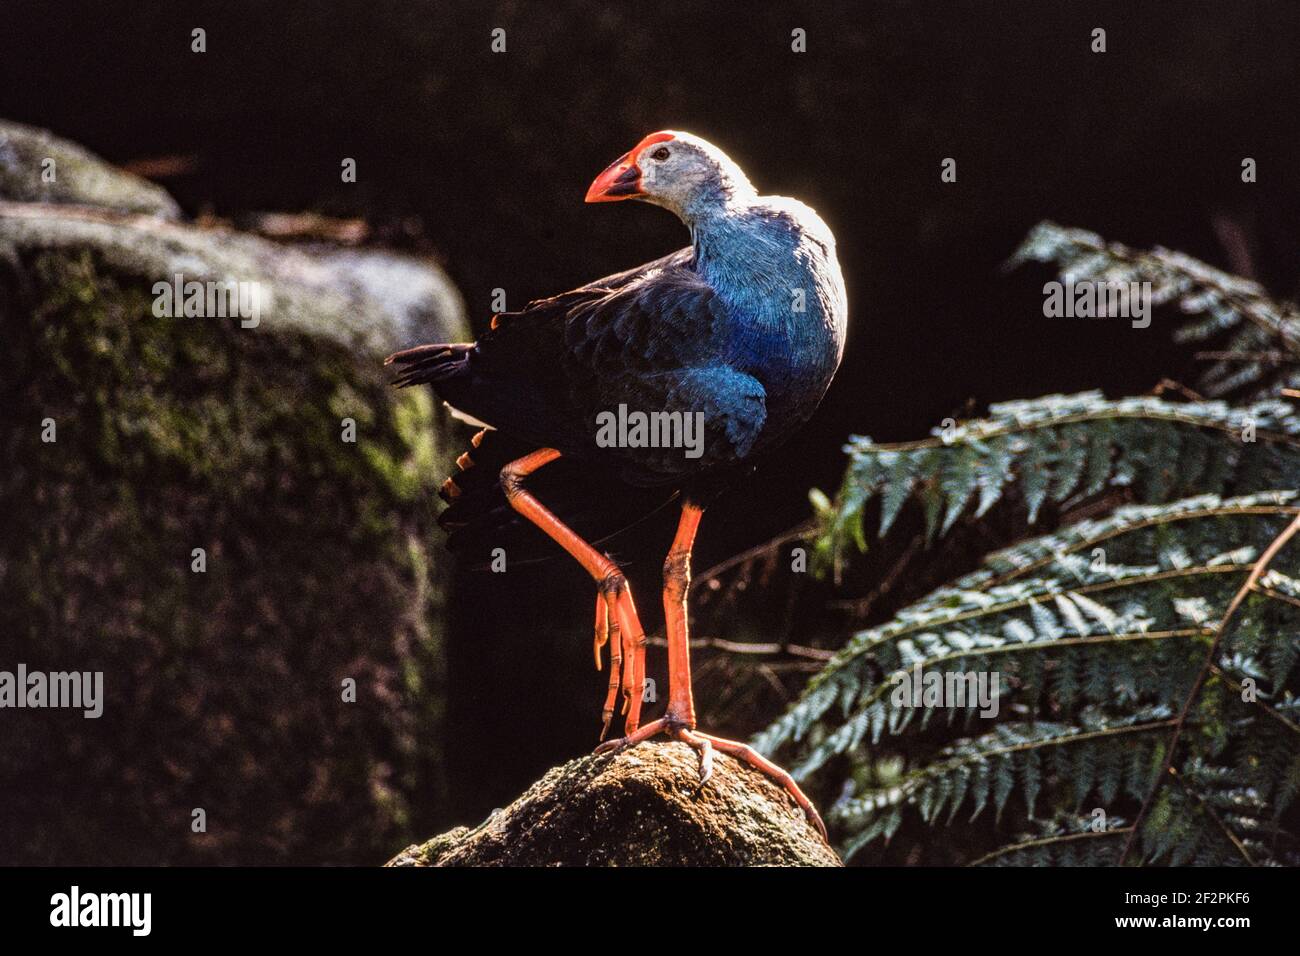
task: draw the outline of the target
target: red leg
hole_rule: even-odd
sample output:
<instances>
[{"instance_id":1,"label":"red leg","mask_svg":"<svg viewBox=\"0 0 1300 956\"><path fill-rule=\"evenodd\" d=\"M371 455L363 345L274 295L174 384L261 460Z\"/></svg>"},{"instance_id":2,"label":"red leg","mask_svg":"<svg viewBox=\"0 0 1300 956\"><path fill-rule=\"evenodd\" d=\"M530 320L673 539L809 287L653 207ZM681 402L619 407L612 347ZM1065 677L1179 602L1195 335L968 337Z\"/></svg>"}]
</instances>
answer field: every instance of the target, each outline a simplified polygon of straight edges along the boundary
<instances>
[{"instance_id":1,"label":"red leg","mask_svg":"<svg viewBox=\"0 0 1300 956\"><path fill-rule=\"evenodd\" d=\"M687 500L682 507L682 513L677 532L664 565L664 603L669 662L669 700L664 718L653 722L621 739L602 744L596 752L604 752L634 745L660 732L691 746L700 752L701 785L712 775L714 749L734 757L779 783L802 810L825 840L827 834L824 824L812 803L789 774L745 744L697 732L690 677L689 636L687 600L691 552L703 509Z\"/></svg>"},{"instance_id":2,"label":"red leg","mask_svg":"<svg viewBox=\"0 0 1300 956\"><path fill-rule=\"evenodd\" d=\"M598 590L596 603L593 652L597 671L602 670L601 650L609 640L609 610L605 595Z\"/></svg>"},{"instance_id":3,"label":"red leg","mask_svg":"<svg viewBox=\"0 0 1300 956\"><path fill-rule=\"evenodd\" d=\"M602 728L599 739L604 740L611 722L620 686L620 677L622 672L623 648L621 629L618 624L614 601L602 590L598 590L597 598L598 614L604 614L607 633L606 639L610 642L610 669L607 695L602 708ZM599 659L597 665L599 671Z\"/></svg>"},{"instance_id":4,"label":"red leg","mask_svg":"<svg viewBox=\"0 0 1300 956\"><path fill-rule=\"evenodd\" d=\"M600 665L599 649L607 641L611 646L611 667L607 695L602 711L603 728L599 739L604 739L612 719L615 702L621 687L624 697L625 733L632 733L638 727L642 698L640 690L645 684L644 671L645 639L625 583L620 590L606 580L601 583L597 599L597 630L595 638L597 669ZM639 642L633 635L641 635Z\"/></svg>"},{"instance_id":5,"label":"red leg","mask_svg":"<svg viewBox=\"0 0 1300 956\"><path fill-rule=\"evenodd\" d=\"M602 728L600 736L601 741L605 738L610 724L619 687L619 675L621 671L622 649L621 635L616 622L614 607L604 591L598 589L596 600L596 627L594 643L594 652L597 671L601 669L601 648L607 643L611 643L610 676L607 695L602 710Z\"/></svg>"},{"instance_id":6,"label":"red leg","mask_svg":"<svg viewBox=\"0 0 1300 956\"><path fill-rule=\"evenodd\" d=\"M644 677L644 632L639 622L629 587L620 569L562 522L523 487L523 478L560 457L559 450L544 448L510 463L501 470L501 484L511 506L547 534L579 562L599 584L598 607L594 640L594 650L599 667L601 646L607 641L611 644L611 682L603 714L606 731L611 718L617 688L621 686L624 693L625 733L632 735L638 728ZM602 621L600 608L603 603L606 615Z\"/></svg>"},{"instance_id":7,"label":"red leg","mask_svg":"<svg viewBox=\"0 0 1300 956\"><path fill-rule=\"evenodd\" d=\"M669 663L669 699L666 716L685 727L693 729L696 721L691 683L687 597L689 589L691 552L704 509L686 500L683 504L678 528L664 565L664 584L663 599Z\"/></svg>"},{"instance_id":8,"label":"red leg","mask_svg":"<svg viewBox=\"0 0 1300 956\"><path fill-rule=\"evenodd\" d=\"M621 581L615 588L620 632L624 645L623 689L624 697L625 733L638 727L644 693L645 675L645 653L646 639L638 619L631 593L625 581Z\"/></svg>"}]
</instances>

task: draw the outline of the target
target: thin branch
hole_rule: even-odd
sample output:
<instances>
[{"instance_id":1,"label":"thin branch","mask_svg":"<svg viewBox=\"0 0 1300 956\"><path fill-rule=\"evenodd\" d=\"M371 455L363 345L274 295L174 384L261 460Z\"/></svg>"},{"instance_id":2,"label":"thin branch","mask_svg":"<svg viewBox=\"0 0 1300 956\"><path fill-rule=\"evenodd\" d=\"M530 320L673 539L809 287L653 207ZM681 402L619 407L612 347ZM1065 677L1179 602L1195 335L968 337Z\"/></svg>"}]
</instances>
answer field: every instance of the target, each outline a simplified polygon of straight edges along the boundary
<instances>
[{"instance_id":1,"label":"thin branch","mask_svg":"<svg viewBox=\"0 0 1300 956\"><path fill-rule=\"evenodd\" d=\"M1283 362L1297 362L1297 357L1283 352L1274 350L1275 351L1197 351L1193 357L1198 360L1238 361L1245 362L1271 362L1279 364Z\"/></svg>"},{"instance_id":2,"label":"thin branch","mask_svg":"<svg viewBox=\"0 0 1300 956\"><path fill-rule=\"evenodd\" d=\"M1084 839L1095 839L1111 837L1129 832L1131 828L1116 828L1099 832L1087 831L1026 841L1006 846L980 857L966 865L972 867L981 865L990 860L1006 854L1031 847L1058 844Z\"/></svg>"},{"instance_id":3,"label":"thin branch","mask_svg":"<svg viewBox=\"0 0 1300 956\"><path fill-rule=\"evenodd\" d=\"M1200 794L1193 789L1176 769L1171 767L1170 773L1186 793L1196 801L1204 813L1212 819L1241 855L1248 865L1255 866L1255 862L1244 845L1213 810Z\"/></svg>"},{"instance_id":4,"label":"thin branch","mask_svg":"<svg viewBox=\"0 0 1300 956\"><path fill-rule=\"evenodd\" d=\"M1181 382L1165 377L1152 390L1151 394L1160 397L1167 391L1173 391L1181 395L1188 400L1194 402L1204 402L1206 398Z\"/></svg>"},{"instance_id":5,"label":"thin branch","mask_svg":"<svg viewBox=\"0 0 1300 956\"><path fill-rule=\"evenodd\" d=\"M876 588L864 598L828 602L828 607L838 610L846 610L858 617L866 617L876 602L891 590L916 555L921 551L924 544L924 536L916 535Z\"/></svg>"},{"instance_id":6,"label":"thin branch","mask_svg":"<svg viewBox=\"0 0 1300 956\"><path fill-rule=\"evenodd\" d=\"M768 664L764 663L760 663L755 670L777 694L782 700L788 700L789 696L788 692L777 676L777 672Z\"/></svg>"},{"instance_id":7,"label":"thin branch","mask_svg":"<svg viewBox=\"0 0 1300 956\"><path fill-rule=\"evenodd\" d=\"M759 643L730 641L720 638L706 638L691 639L689 643L691 650L714 649L734 654L747 655L766 655L773 656L784 655L822 662L831 660L836 652L831 650L774 642ZM668 646L665 638L656 634L647 638L647 643L656 646Z\"/></svg>"},{"instance_id":8,"label":"thin branch","mask_svg":"<svg viewBox=\"0 0 1300 956\"><path fill-rule=\"evenodd\" d=\"M1252 698L1247 702L1252 704L1296 734L1300 735L1300 726L1272 708L1256 699ZM1222 680L1233 690L1239 693L1244 689L1243 685L1216 665L1211 665L1211 671ZM1262 593L1269 593L1261 589L1256 589Z\"/></svg>"},{"instance_id":9,"label":"thin branch","mask_svg":"<svg viewBox=\"0 0 1300 956\"><path fill-rule=\"evenodd\" d=\"M694 575L691 587L692 591L732 569L754 559L770 553L793 541L806 539L817 526L816 519L809 519L773 538L717 564L698 575Z\"/></svg>"},{"instance_id":10,"label":"thin branch","mask_svg":"<svg viewBox=\"0 0 1300 956\"><path fill-rule=\"evenodd\" d=\"M1285 594L1264 586L1257 585L1254 590L1258 593L1294 606L1300 607L1300 599Z\"/></svg>"},{"instance_id":11,"label":"thin branch","mask_svg":"<svg viewBox=\"0 0 1300 956\"><path fill-rule=\"evenodd\" d=\"M1272 542L1254 565L1246 580L1235 594L1218 626L1204 663L1187 696L1175 725L1167 750L1163 767L1157 775L1142 805L1118 862L1121 867L1125 864L1134 846L1142 824L1149 812L1166 776L1176 772L1173 767L1177 746L1191 709L1214 663L1229 624L1273 559L1300 529L1300 514Z\"/></svg>"}]
</instances>

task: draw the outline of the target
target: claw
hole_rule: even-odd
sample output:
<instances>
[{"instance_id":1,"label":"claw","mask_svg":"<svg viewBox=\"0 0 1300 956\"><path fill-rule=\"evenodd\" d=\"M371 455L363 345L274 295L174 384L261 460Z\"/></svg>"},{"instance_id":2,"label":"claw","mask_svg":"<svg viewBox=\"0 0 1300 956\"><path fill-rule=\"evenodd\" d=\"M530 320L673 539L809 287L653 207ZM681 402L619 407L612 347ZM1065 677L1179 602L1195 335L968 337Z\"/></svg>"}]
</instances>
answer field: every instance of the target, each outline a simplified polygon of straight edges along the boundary
<instances>
[{"instance_id":1,"label":"claw","mask_svg":"<svg viewBox=\"0 0 1300 956\"><path fill-rule=\"evenodd\" d=\"M598 598L606 604L607 639L610 646L610 675L607 687L607 694L602 710L603 725L600 740L604 740L613 717L614 706L620 685L623 657L622 629L620 625L616 607L616 599L610 592L602 592Z\"/></svg>"},{"instance_id":2,"label":"claw","mask_svg":"<svg viewBox=\"0 0 1300 956\"><path fill-rule=\"evenodd\" d=\"M606 601L603 594L598 593L596 601L595 627L594 634L594 650L595 665L597 672L602 669L601 651L609 639L609 613Z\"/></svg>"},{"instance_id":3,"label":"claw","mask_svg":"<svg viewBox=\"0 0 1300 956\"><path fill-rule=\"evenodd\" d=\"M624 701L622 712L625 717L625 734L634 734L640 725L640 714L643 694L645 641L629 588L625 584L614 593L612 614L616 616L622 641L623 665L620 682Z\"/></svg>"},{"instance_id":4,"label":"claw","mask_svg":"<svg viewBox=\"0 0 1300 956\"><path fill-rule=\"evenodd\" d=\"M700 786L706 785L713 774L713 756L714 752L711 744L706 738L702 740L702 745L699 750L700 758Z\"/></svg>"}]
</instances>

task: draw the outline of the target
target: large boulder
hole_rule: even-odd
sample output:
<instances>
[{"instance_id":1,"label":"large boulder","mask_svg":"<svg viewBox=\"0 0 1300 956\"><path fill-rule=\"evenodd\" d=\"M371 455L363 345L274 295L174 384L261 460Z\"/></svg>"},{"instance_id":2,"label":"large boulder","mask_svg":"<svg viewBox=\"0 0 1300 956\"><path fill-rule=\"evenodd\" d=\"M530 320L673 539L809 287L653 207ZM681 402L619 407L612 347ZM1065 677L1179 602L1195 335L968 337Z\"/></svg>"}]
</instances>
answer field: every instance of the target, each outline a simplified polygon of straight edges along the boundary
<instances>
[{"instance_id":1,"label":"large boulder","mask_svg":"<svg viewBox=\"0 0 1300 956\"><path fill-rule=\"evenodd\" d=\"M42 130L0 119L0 198L25 202L87 205L172 219L180 218L180 207L160 186L112 166L82 147Z\"/></svg>"},{"instance_id":2,"label":"large boulder","mask_svg":"<svg viewBox=\"0 0 1300 956\"><path fill-rule=\"evenodd\" d=\"M10 266L6 291L11 299L33 281L32 265L37 258L74 260L90 252L106 271L146 298L146 317L184 306L190 282L201 285L206 298L208 284L236 283L260 290L257 315L230 318L245 330L261 328L268 334L306 334L336 341L372 359L405 344L443 335L465 335L463 305L453 284L429 261L384 250L287 245L225 228L210 228L101 209L0 201L0 267ZM225 319L176 316L176 321L191 324ZM24 302L11 302L10 310L21 310L33 302L29 294ZM180 275L180 296L163 292L163 284L175 288Z\"/></svg>"},{"instance_id":3,"label":"large boulder","mask_svg":"<svg viewBox=\"0 0 1300 956\"><path fill-rule=\"evenodd\" d=\"M381 363L386 351L426 338L462 338L467 332L458 295L438 268L425 260L381 250L286 246L248 235L161 218L169 202L158 200L152 214L45 202L0 202L0 402L4 408L0 478L0 669L101 671L106 702L97 720L69 710L6 710L0 713L0 858L9 863L76 864L360 862L374 859L438 809L441 778L442 616L448 571L433 533L429 496L459 440L423 390L394 390ZM181 273L187 282L255 282L270 295L256 326L235 317L161 317L155 285ZM101 183L76 195L131 208ZM10 198L34 198L12 187L12 168L0 184Z\"/></svg>"}]
</instances>

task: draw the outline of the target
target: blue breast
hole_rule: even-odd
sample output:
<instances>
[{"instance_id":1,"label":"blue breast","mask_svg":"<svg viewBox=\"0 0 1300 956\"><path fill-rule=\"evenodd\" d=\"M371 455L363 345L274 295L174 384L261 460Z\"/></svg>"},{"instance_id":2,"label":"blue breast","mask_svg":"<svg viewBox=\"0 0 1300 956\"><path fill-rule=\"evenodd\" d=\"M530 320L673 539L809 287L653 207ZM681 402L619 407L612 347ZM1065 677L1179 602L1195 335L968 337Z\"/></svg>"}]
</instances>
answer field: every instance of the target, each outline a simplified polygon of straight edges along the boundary
<instances>
[{"instance_id":1,"label":"blue breast","mask_svg":"<svg viewBox=\"0 0 1300 956\"><path fill-rule=\"evenodd\" d=\"M830 232L813 211L794 200L762 200L741 214L728 216L725 220L695 225L696 267L725 303L727 318L716 331L723 360L760 380L767 393L768 420L762 444L781 440L810 417L820 402L838 366L843 351L847 314L845 291Z\"/></svg>"}]
</instances>

